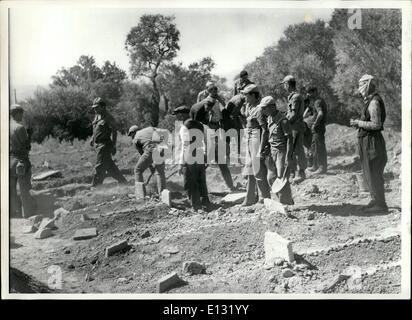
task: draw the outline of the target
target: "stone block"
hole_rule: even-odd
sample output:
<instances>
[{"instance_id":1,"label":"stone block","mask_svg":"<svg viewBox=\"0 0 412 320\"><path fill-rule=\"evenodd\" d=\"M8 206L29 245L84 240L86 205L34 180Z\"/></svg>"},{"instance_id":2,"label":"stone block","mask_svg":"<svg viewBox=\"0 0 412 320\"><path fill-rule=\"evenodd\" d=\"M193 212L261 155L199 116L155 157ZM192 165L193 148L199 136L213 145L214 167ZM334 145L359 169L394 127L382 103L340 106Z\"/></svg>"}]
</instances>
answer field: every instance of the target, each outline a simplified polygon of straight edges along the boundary
<instances>
[{"instance_id":1,"label":"stone block","mask_svg":"<svg viewBox=\"0 0 412 320\"><path fill-rule=\"evenodd\" d=\"M158 286L158 292L161 293L162 293L175 287L180 286L183 282L183 281L178 275L176 272L174 272L160 279L157 284Z\"/></svg>"},{"instance_id":2,"label":"stone block","mask_svg":"<svg viewBox=\"0 0 412 320\"><path fill-rule=\"evenodd\" d=\"M289 262L294 262L294 255L291 241L284 238L278 234L274 232L267 231L265 234L264 244L265 256L265 264L270 265L274 265L277 259L281 258Z\"/></svg>"},{"instance_id":3,"label":"stone block","mask_svg":"<svg viewBox=\"0 0 412 320\"><path fill-rule=\"evenodd\" d=\"M129 246L127 240L123 240L125 241L121 241L110 246L105 249L105 256L108 257L113 255L118 252L125 250L130 247Z\"/></svg>"},{"instance_id":4,"label":"stone block","mask_svg":"<svg viewBox=\"0 0 412 320\"><path fill-rule=\"evenodd\" d=\"M171 195L169 190L165 189L161 192L161 193L160 197L162 202L168 206L170 207L171 205Z\"/></svg>"},{"instance_id":5,"label":"stone block","mask_svg":"<svg viewBox=\"0 0 412 320\"><path fill-rule=\"evenodd\" d=\"M97 236L97 229L95 228L87 228L83 229L77 229L73 237L73 240L84 240L92 238Z\"/></svg>"},{"instance_id":6,"label":"stone block","mask_svg":"<svg viewBox=\"0 0 412 320\"><path fill-rule=\"evenodd\" d=\"M145 186L143 182L135 182L135 196L137 200L144 200L146 195L146 190Z\"/></svg>"}]
</instances>

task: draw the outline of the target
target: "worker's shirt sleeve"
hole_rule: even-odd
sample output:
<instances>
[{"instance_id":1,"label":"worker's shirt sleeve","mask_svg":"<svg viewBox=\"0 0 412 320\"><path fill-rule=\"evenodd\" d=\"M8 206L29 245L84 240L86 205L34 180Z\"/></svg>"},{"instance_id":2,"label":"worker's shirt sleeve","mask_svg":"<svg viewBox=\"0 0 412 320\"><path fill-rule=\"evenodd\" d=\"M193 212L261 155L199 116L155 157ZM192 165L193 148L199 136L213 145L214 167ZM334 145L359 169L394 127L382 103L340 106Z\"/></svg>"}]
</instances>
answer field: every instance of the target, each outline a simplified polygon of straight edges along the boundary
<instances>
[{"instance_id":1,"label":"worker's shirt sleeve","mask_svg":"<svg viewBox=\"0 0 412 320\"><path fill-rule=\"evenodd\" d=\"M256 118L259 125L263 130L268 130L268 127L267 118L263 113L261 109L257 111Z\"/></svg>"},{"instance_id":2,"label":"worker's shirt sleeve","mask_svg":"<svg viewBox=\"0 0 412 320\"><path fill-rule=\"evenodd\" d=\"M186 126L182 125L181 129L180 127L179 135L181 146L181 150L178 162L178 164L185 164L185 155L188 151L188 150L190 143L190 134L189 130Z\"/></svg>"},{"instance_id":3,"label":"worker's shirt sleeve","mask_svg":"<svg viewBox=\"0 0 412 320\"><path fill-rule=\"evenodd\" d=\"M372 100L369 105L368 109L371 119L370 121L359 121L358 126L359 124L359 128L362 128L368 130L382 130L381 111L378 102L374 100Z\"/></svg>"}]
</instances>

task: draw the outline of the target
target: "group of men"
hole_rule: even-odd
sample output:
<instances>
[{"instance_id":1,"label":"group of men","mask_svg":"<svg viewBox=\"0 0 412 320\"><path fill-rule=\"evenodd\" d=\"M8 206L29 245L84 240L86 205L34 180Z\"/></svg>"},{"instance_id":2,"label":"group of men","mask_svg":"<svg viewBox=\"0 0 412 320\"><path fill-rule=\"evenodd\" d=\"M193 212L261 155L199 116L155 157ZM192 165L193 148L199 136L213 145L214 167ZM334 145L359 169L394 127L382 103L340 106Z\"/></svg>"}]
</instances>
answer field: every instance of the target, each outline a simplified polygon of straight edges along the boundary
<instances>
[{"instance_id":1,"label":"group of men","mask_svg":"<svg viewBox=\"0 0 412 320\"><path fill-rule=\"evenodd\" d=\"M327 119L327 107L325 101L320 97L316 87L308 87L306 97L297 91L295 78L290 75L286 76L281 83L288 94L286 112L279 111L272 96L261 97L258 87L249 79L246 71L242 71L233 91L233 96L227 103L219 94L217 86L211 82L207 83L207 88L198 94L198 101L191 107L183 105L174 109L173 113L182 124L179 130L179 143L178 171L183 177L183 184L192 208L197 211L209 210L211 206L206 179L206 170L211 153L213 160L217 163L225 183L231 191L237 190L228 167L231 137L221 134L233 128L237 132L238 152L240 158L242 139L246 139L246 158L243 173L247 180L245 200L242 205L248 206L271 196L271 184L278 178L287 179L285 186L276 194L280 202L286 204L294 204L289 179L302 180L306 178L305 169L320 174L327 173L327 160L325 142L325 127ZM377 92L376 80L371 75L364 75L359 82L359 91L363 98L365 107L362 111L361 119L351 120L350 125L359 129L359 151L365 179L371 193L372 201L365 207L365 211L387 211L384 192L383 172L387 159L385 143L381 133L386 116L384 102ZM17 104L10 107L10 209L13 214L28 216L32 214L35 206L30 195L31 179L31 165L29 160L30 140L22 124L23 108ZM95 187L101 184L106 176L111 176L121 183L128 183L111 157L116 154L117 127L116 122L107 110L105 102L99 98L95 98L92 107L96 113L93 122L93 134L90 143L96 150L97 158L92 186ZM127 131L140 155L135 168L135 181L143 183L143 173L147 168L156 174L159 194L166 187L164 150L158 150L163 138L158 128L148 125L144 128L134 125ZM20 198L17 193L17 183L20 191Z\"/></svg>"}]
</instances>

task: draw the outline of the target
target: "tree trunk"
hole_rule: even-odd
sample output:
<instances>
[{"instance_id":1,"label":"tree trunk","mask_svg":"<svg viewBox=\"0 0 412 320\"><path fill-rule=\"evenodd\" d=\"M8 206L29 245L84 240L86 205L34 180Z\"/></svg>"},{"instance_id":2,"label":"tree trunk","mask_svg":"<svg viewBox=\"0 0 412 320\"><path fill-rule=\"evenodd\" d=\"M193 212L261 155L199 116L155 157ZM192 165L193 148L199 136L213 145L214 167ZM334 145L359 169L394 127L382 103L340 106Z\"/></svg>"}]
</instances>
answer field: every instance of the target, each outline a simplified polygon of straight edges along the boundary
<instances>
[{"instance_id":1,"label":"tree trunk","mask_svg":"<svg viewBox=\"0 0 412 320\"><path fill-rule=\"evenodd\" d=\"M151 79L153 87L152 102L152 118L153 126L157 127L157 126L159 122L159 112L160 96L160 92L157 85L156 76L153 76Z\"/></svg>"}]
</instances>

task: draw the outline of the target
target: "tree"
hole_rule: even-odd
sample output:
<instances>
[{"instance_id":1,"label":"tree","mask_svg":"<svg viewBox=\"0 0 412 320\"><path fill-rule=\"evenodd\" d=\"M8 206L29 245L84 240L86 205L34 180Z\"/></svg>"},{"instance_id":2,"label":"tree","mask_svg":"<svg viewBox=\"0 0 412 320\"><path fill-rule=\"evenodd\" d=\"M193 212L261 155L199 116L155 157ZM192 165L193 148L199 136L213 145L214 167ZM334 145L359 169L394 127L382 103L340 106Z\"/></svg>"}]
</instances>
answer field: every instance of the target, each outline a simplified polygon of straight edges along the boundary
<instances>
[{"instance_id":1,"label":"tree","mask_svg":"<svg viewBox=\"0 0 412 320\"><path fill-rule=\"evenodd\" d=\"M117 113L116 109L122 95L123 83L126 77L126 73L111 62L105 61L102 67L96 66L95 59L91 56L81 56L75 65L67 69L63 68L54 75L49 89L43 90L38 90L33 97L27 100L26 105L28 110L27 115L27 123L33 130L33 137L34 141L41 142L45 137L50 136L56 137L60 140L85 139L92 134L91 121L93 116L93 112L90 107L94 98L98 96L102 97L107 103L109 110Z\"/></svg>"},{"instance_id":2,"label":"tree","mask_svg":"<svg viewBox=\"0 0 412 320\"><path fill-rule=\"evenodd\" d=\"M211 72L215 64L210 57L206 57L197 62L191 63L188 67L184 67L182 63L170 63L162 67L161 74L159 78L159 86L164 94L164 96L173 108L183 104L190 106L195 103L199 92L204 89L207 82L213 78Z\"/></svg>"},{"instance_id":3,"label":"tree","mask_svg":"<svg viewBox=\"0 0 412 320\"><path fill-rule=\"evenodd\" d=\"M86 93L90 100L98 96L102 97L109 105L117 105L121 95L122 83L126 78L126 72L123 70L117 67L116 63L105 61L102 67L97 66L94 57L82 55L74 66L70 67L69 69L63 68L56 73L52 78L51 88L59 88L78 87Z\"/></svg>"},{"instance_id":4,"label":"tree","mask_svg":"<svg viewBox=\"0 0 412 320\"><path fill-rule=\"evenodd\" d=\"M248 65L244 68L249 71L250 78L259 85L264 95L273 95L284 109L287 95L280 83L284 76L288 74L294 75L297 80L298 89L303 91L309 85L316 85L320 93L326 100L331 111L336 108L338 100L331 86L336 67L334 61L335 53L332 40L333 34L333 30L326 25L323 21L319 20L313 23L302 23L289 26L285 31L279 42L265 49L264 54Z\"/></svg>"},{"instance_id":5,"label":"tree","mask_svg":"<svg viewBox=\"0 0 412 320\"><path fill-rule=\"evenodd\" d=\"M336 31L333 40L336 52L337 69L333 82L333 87L341 102L347 106L347 112L352 114L360 112L363 103L357 93L358 81L363 74L368 73L377 78L379 85L379 91L385 101L388 117L388 122L396 128L401 129L401 12L397 9L362 9L362 23L361 28L352 30L347 27L347 21L348 15L346 10L341 9L334 12L330 24Z\"/></svg>"},{"instance_id":6,"label":"tree","mask_svg":"<svg viewBox=\"0 0 412 320\"><path fill-rule=\"evenodd\" d=\"M177 52L180 48L178 44L180 33L176 27L173 16L166 16L159 14L154 15L143 15L140 19L139 24L131 29L126 38L125 47L129 55L131 67L130 69L132 78L145 77L149 79L152 85L152 116L154 124L157 125L159 118L159 106L161 94L158 84L159 68L166 62L170 61L177 56Z\"/></svg>"}]
</instances>

